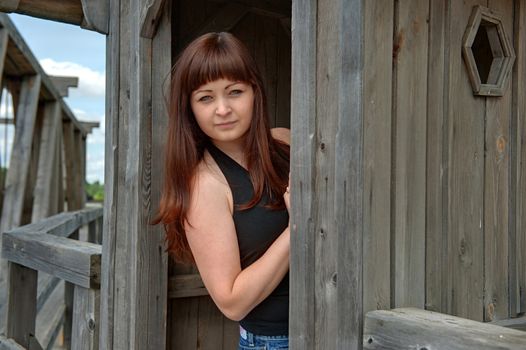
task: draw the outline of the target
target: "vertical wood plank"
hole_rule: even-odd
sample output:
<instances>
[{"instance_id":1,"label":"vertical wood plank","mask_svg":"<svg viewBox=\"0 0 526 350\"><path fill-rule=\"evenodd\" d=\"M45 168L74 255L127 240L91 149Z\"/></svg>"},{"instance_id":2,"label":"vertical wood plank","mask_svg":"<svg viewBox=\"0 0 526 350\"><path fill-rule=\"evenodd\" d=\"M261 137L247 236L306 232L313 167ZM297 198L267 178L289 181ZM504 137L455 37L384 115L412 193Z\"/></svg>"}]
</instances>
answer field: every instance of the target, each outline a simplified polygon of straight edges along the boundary
<instances>
[{"instance_id":1,"label":"vertical wood plank","mask_svg":"<svg viewBox=\"0 0 526 350\"><path fill-rule=\"evenodd\" d=\"M31 148L41 82L41 78L39 75L24 77L21 87L19 105L17 109L16 130L11 153L10 167L7 172L6 185L4 194L2 216L1 214L0 232L4 232L14 227L19 226L21 221L24 202L25 191L31 154ZM0 261L0 278L6 275L7 271L7 263L4 261Z\"/></svg>"},{"instance_id":2,"label":"vertical wood plank","mask_svg":"<svg viewBox=\"0 0 526 350\"><path fill-rule=\"evenodd\" d=\"M239 325L238 323L228 319L224 317L223 320L223 349L225 350L234 349L238 346L240 334Z\"/></svg>"},{"instance_id":3,"label":"vertical wood plank","mask_svg":"<svg viewBox=\"0 0 526 350\"><path fill-rule=\"evenodd\" d=\"M335 140L338 118L339 97L337 93L341 77L341 49L339 41L340 17L342 9L340 1L336 3L332 0L319 0L317 12L318 29L317 34L317 53L324 52L317 57L316 99L316 122L315 141L317 145L314 165L316 169L315 187L317 210L315 214L315 241L314 270L309 272L314 274L315 286L315 349L337 349L337 337L331 336L338 328L338 312L343 306L338 304L338 285L337 266L339 238L338 236L335 198L337 190L335 179L335 160L337 151ZM344 187L340 187L337 191L343 191Z\"/></svg>"},{"instance_id":4,"label":"vertical wood plank","mask_svg":"<svg viewBox=\"0 0 526 350\"><path fill-rule=\"evenodd\" d=\"M224 316L219 311L210 297L200 297L199 300L198 327L197 342L199 350L218 350L220 345L220 341L223 337L223 320Z\"/></svg>"},{"instance_id":5,"label":"vertical wood plank","mask_svg":"<svg viewBox=\"0 0 526 350\"><path fill-rule=\"evenodd\" d=\"M9 38L7 29L2 27L1 29L0 27L0 87L4 86L3 83L3 78L4 76L3 71L5 59L7 51L8 42Z\"/></svg>"},{"instance_id":6,"label":"vertical wood plank","mask_svg":"<svg viewBox=\"0 0 526 350\"><path fill-rule=\"evenodd\" d=\"M291 89L290 90L291 82L291 46L290 33L284 33L284 29L278 31L277 40L278 59L277 70L276 104L276 118L275 127L285 127L290 128L290 105L291 97L290 99ZM280 28L284 28L281 25Z\"/></svg>"},{"instance_id":7,"label":"vertical wood plank","mask_svg":"<svg viewBox=\"0 0 526 350\"><path fill-rule=\"evenodd\" d=\"M75 163L73 176L75 196L75 209L80 209L84 208L85 202L85 193L84 189L85 177L85 140L80 130L75 128L73 136L74 144L74 159L73 157Z\"/></svg>"},{"instance_id":8,"label":"vertical wood plank","mask_svg":"<svg viewBox=\"0 0 526 350\"><path fill-rule=\"evenodd\" d=\"M509 212L508 208L509 200L509 178L510 172L509 153L510 125L512 94L511 89L505 89L506 93L500 98L486 98L486 105L484 200L484 299L484 321L490 321L508 318L509 311L508 258ZM488 7L500 14L505 32L509 35L513 32L513 0L488 0Z\"/></svg>"},{"instance_id":9,"label":"vertical wood plank","mask_svg":"<svg viewBox=\"0 0 526 350\"><path fill-rule=\"evenodd\" d=\"M99 329L100 323L99 319L100 297L100 290L88 289L75 285L74 290L73 324L71 349L76 350L94 350L98 349Z\"/></svg>"},{"instance_id":10,"label":"vertical wood plank","mask_svg":"<svg viewBox=\"0 0 526 350\"><path fill-rule=\"evenodd\" d=\"M450 45L448 60L449 64L448 75L448 125L447 146L448 156L447 187L448 259L449 263L448 272L448 313L482 322L483 316L483 290L484 286L483 271L483 235L483 199L484 177L484 127L485 99L474 98L468 76L461 56L456 49L462 46L462 37L468 22L473 5L486 5L486 0L468 0L463 2L451 1L451 17L449 29Z\"/></svg>"},{"instance_id":11,"label":"vertical wood plank","mask_svg":"<svg viewBox=\"0 0 526 350\"><path fill-rule=\"evenodd\" d=\"M428 68L427 119L427 153L426 209L426 276L425 305L426 309L439 312L447 312L447 256L447 227L444 223L445 217L444 213L445 167L444 159L447 154L444 143L445 131L447 120L445 94L447 84L446 77L448 40L446 29L448 25L449 7L449 2L441 0L430 0L430 8Z\"/></svg>"},{"instance_id":12,"label":"vertical wood plank","mask_svg":"<svg viewBox=\"0 0 526 350\"><path fill-rule=\"evenodd\" d=\"M73 211L81 208L78 195L77 186L77 182L76 180L79 166L75 142L74 125L70 122L63 122L63 136L65 160L66 178L66 187L67 211Z\"/></svg>"},{"instance_id":13,"label":"vertical wood plank","mask_svg":"<svg viewBox=\"0 0 526 350\"><path fill-rule=\"evenodd\" d=\"M8 298L6 332L6 336L13 339L22 346L28 348L30 341L30 337L35 334L36 306L37 284L38 276L37 271L22 266L15 263L9 262Z\"/></svg>"},{"instance_id":14,"label":"vertical wood plank","mask_svg":"<svg viewBox=\"0 0 526 350\"><path fill-rule=\"evenodd\" d=\"M393 168L394 182L393 222L394 230L394 302L396 307L411 306L424 308L425 299L425 213L426 159L427 64L428 52L428 29L429 1L414 0L397 3L395 38L394 69L395 80L393 85L395 101L394 110Z\"/></svg>"},{"instance_id":15,"label":"vertical wood plank","mask_svg":"<svg viewBox=\"0 0 526 350\"><path fill-rule=\"evenodd\" d=\"M292 38L291 105L291 183L292 187L291 200L293 204L291 211L290 286L290 294L295 297L290 298L289 327L290 345L292 349L314 349L315 326L314 265L314 244L319 233L315 226L317 204L314 185L316 173L314 168L317 143L316 126L316 76L317 56L316 52L317 32L317 0L307 0L303 1L292 1Z\"/></svg>"},{"instance_id":16,"label":"vertical wood plank","mask_svg":"<svg viewBox=\"0 0 526 350\"><path fill-rule=\"evenodd\" d=\"M71 349L73 338L73 328L74 306L75 299L74 301L75 285L68 282L64 282L64 301L65 305L64 318L63 334L64 340L64 345L67 349ZM79 230L77 230L68 237L77 241L79 238Z\"/></svg>"},{"instance_id":17,"label":"vertical wood plank","mask_svg":"<svg viewBox=\"0 0 526 350\"><path fill-rule=\"evenodd\" d=\"M148 346L162 349L166 349L166 338L158 335L166 333L167 311L168 256L165 247L165 234L161 225L153 226L149 224L157 213L160 199L163 178L164 158L164 149L168 119L164 96L169 93L169 87L164 84L172 65L171 56L166 54L165 48L171 46L172 40L171 10L172 2L167 1L162 11L162 15L159 19L157 30L151 44L152 55L151 78L151 111L143 126L145 135L144 154L144 163L141 182L142 186L141 193L143 197L143 213L142 229L144 233L143 241L139 244L148 248L148 255L144 257L146 267L141 271L143 280L147 283L149 290L144 292L147 296L146 303L148 307L147 314L149 321L147 339Z\"/></svg>"},{"instance_id":18,"label":"vertical wood plank","mask_svg":"<svg viewBox=\"0 0 526 350\"><path fill-rule=\"evenodd\" d=\"M199 304L199 298L182 298L180 299L171 299L169 303L169 316L170 314L169 327L167 330L167 337L168 349L173 350L194 350L198 349L197 338L198 340L198 326Z\"/></svg>"},{"instance_id":19,"label":"vertical wood plank","mask_svg":"<svg viewBox=\"0 0 526 350\"><path fill-rule=\"evenodd\" d=\"M338 90L339 92L337 130L336 134L335 186L338 190L335 194L335 203L338 257L337 262L337 340L335 349L361 349L363 340L363 275L362 271L363 261L363 215L364 211L363 190L363 78L364 56L363 48L364 32L364 0L343 0L340 5L338 42L341 52L339 67L340 80ZM335 331L331 330L326 336L334 335Z\"/></svg>"},{"instance_id":20,"label":"vertical wood plank","mask_svg":"<svg viewBox=\"0 0 526 350\"><path fill-rule=\"evenodd\" d=\"M392 80L392 55L393 45L392 40L384 40L393 36L394 2L390 0L364 2L364 66L363 79L364 103L363 107L364 129L364 203L364 226L363 257L364 291L363 295L364 313L371 310L382 309L389 309L391 305L390 295L391 291L390 278L390 241L391 227L390 223L391 207L390 203L391 183L391 128L392 96L391 84Z\"/></svg>"},{"instance_id":21,"label":"vertical wood plank","mask_svg":"<svg viewBox=\"0 0 526 350\"><path fill-rule=\"evenodd\" d=\"M99 349L113 350L115 324L113 311L115 300L115 284L116 272L115 261L116 239L115 231L116 227L117 198L118 168L118 123L120 91L119 69L120 51L120 1L110 1L109 32L106 43L106 78L105 142L104 199L103 230L104 243L102 249L102 270L106 272L101 278L101 323Z\"/></svg>"},{"instance_id":22,"label":"vertical wood plank","mask_svg":"<svg viewBox=\"0 0 526 350\"><path fill-rule=\"evenodd\" d=\"M34 222L38 220L49 216L52 210L51 205L51 196L57 195L51 192L53 180L53 169L55 165L57 129L59 119L61 116L60 106L58 102L54 101L46 104L44 108L43 125L40 143L40 152L38 166L36 183L34 193L33 208L31 222Z\"/></svg>"},{"instance_id":23,"label":"vertical wood plank","mask_svg":"<svg viewBox=\"0 0 526 350\"><path fill-rule=\"evenodd\" d=\"M515 255L515 262L511 261L510 263L516 265L516 280L512 279L512 284L510 287L510 298L512 298L510 306L516 306L511 308L510 312L512 316L518 313L522 313L526 312L526 198L525 194L526 192L526 100L524 97L526 93L526 88L524 84L526 80L526 25L526 0L516 1L515 12L514 46L517 59L515 64L512 83L514 92L513 119L516 127L512 128L514 140L512 147L516 152L511 166L516 168L512 173L512 185L516 188L512 195L513 202L511 207L515 210L515 222L510 223L514 226L516 239L515 244L512 248Z\"/></svg>"},{"instance_id":24,"label":"vertical wood plank","mask_svg":"<svg viewBox=\"0 0 526 350\"><path fill-rule=\"evenodd\" d=\"M63 122L61 118L58 124L57 150L56 148L57 156L57 186L57 212L64 212L64 204L65 200L64 198L66 178L65 174L64 149L63 132L60 131L63 130Z\"/></svg>"}]
</instances>

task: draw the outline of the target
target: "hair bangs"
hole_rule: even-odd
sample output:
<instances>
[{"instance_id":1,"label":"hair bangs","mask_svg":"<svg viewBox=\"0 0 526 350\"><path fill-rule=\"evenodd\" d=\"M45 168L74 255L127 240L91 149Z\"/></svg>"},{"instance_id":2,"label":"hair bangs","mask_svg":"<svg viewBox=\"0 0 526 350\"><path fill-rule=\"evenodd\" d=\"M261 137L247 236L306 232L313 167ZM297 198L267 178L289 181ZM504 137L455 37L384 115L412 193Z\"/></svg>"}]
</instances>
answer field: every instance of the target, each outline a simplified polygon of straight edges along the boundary
<instances>
[{"instance_id":1,"label":"hair bangs","mask_svg":"<svg viewBox=\"0 0 526 350\"><path fill-rule=\"evenodd\" d=\"M248 67L248 63L244 60L239 48L227 46L224 42L219 41L216 45L210 45L205 52L194 56L188 70L188 87L191 92L203 85L219 79L227 79L233 81L239 81L247 83L254 84L253 78Z\"/></svg>"}]
</instances>

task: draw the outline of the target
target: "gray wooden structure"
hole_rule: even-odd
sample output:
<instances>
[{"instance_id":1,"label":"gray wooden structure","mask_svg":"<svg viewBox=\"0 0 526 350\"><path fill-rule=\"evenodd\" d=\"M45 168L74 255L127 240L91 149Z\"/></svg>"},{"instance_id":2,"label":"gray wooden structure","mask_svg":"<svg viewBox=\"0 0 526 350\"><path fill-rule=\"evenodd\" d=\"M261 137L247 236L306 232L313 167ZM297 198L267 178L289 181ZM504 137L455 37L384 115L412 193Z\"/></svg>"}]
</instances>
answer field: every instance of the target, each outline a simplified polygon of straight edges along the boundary
<instances>
[{"instance_id":1,"label":"gray wooden structure","mask_svg":"<svg viewBox=\"0 0 526 350\"><path fill-rule=\"evenodd\" d=\"M16 250L26 258L34 262L42 261L47 254L50 264L60 265L66 261L51 255L61 250L59 240L55 246L48 240L37 244L30 240L24 241L24 233L48 232L39 225L42 219L59 213L51 223L52 234L59 234L57 230L70 230L66 237L75 238L80 227L91 221L91 232L97 232L97 219L102 224L102 209L96 210L97 217L90 216L79 219L76 215L60 216L60 212L80 210L85 206L86 139L93 127L98 127L98 123L79 122L63 99L68 94L68 87L77 86L79 79L70 77L55 77L47 75L7 15L0 13L0 90L10 94L13 109L12 118L2 118L1 123L13 124L15 132L7 174L0 183L0 232L5 233L0 238L0 244L4 249L0 263L0 331L25 346L37 341L45 348L51 347L63 324L70 325L72 321L74 285L81 282L62 276L67 281L64 295L64 282L54 276L61 268L46 268L39 275L34 271L40 268L13 258L17 253L10 250ZM65 334L67 344L72 335L66 329ZM27 337L29 333L36 338L30 342ZM22 266L34 268L30 271ZM24 226L31 223L38 226ZM14 263L8 265L8 259ZM20 226L25 228L18 232Z\"/></svg>"},{"instance_id":2,"label":"gray wooden structure","mask_svg":"<svg viewBox=\"0 0 526 350\"><path fill-rule=\"evenodd\" d=\"M171 264L164 251L163 231L148 224L156 212L160 191L164 134L167 121L163 98L171 65L183 45L202 32L228 30L238 35L252 50L265 76L275 125L292 127L292 223L290 336L292 349L362 349L365 314L371 310L416 307L478 321L521 324L526 307L526 148L526 0L264 0L180 0L116 1L96 0L108 37L107 56L106 183L102 269L100 349L230 349L236 341L236 326L221 316L208 297L193 268ZM42 9L37 16L58 20L67 19ZM19 0L20 6L32 1ZM90 22L88 11L82 14Z\"/></svg>"}]
</instances>

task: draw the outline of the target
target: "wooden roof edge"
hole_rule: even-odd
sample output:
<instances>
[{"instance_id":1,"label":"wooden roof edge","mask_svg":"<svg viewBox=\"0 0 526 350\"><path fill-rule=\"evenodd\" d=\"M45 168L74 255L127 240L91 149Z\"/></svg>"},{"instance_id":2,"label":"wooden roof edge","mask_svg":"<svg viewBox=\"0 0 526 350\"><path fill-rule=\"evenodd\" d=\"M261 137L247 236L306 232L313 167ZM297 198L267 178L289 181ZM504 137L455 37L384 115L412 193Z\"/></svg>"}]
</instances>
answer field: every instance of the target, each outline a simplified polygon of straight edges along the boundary
<instances>
[{"instance_id":1,"label":"wooden roof edge","mask_svg":"<svg viewBox=\"0 0 526 350\"><path fill-rule=\"evenodd\" d=\"M60 93L53 82L49 75L47 75L27 44L24 40L14 24L6 13L0 13L0 26L6 28L8 32L10 40L14 43L27 59L36 73L41 76L42 83L52 96L60 103L63 114L67 116L82 133L84 135L89 134L82 124L78 121L69 107L62 98Z\"/></svg>"},{"instance_id":2,"label":"wooden roof edge","mask_svg":"<svg viewBox=\"0 0 526 350\"><path fill-rule=\"evenodd\" d=\"M109 0L46 0L44 5L35 6L35 0L3 0L0 3L0 11L8 13L14 12L40 18L77 25L85 29L92 30L107 35L109 27Z\"/></svg>"},{"instance_id":3,"label":"wooden roof edge","mask_svg":"<svg viewBox=\"0 0 526 350\"><path fill-rule=\"evenodd\" d=\"M91 133L94 128L98 128L100 127L100 123L99 122L87 121L81 121L81 123L85 129L86 129L88 133Z\"/></svg>"}]
</instances>

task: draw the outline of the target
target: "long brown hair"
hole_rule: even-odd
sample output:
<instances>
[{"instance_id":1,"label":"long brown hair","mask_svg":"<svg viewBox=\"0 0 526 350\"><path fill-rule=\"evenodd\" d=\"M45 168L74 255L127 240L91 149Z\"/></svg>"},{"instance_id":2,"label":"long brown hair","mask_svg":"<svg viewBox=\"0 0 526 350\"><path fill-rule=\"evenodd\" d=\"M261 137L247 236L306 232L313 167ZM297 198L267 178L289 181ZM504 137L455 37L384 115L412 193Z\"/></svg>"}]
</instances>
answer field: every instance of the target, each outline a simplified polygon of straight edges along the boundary
<instances>
[{"instance_id":1,"label":"long brown hair","mask_svg":"<svg viewBox=\"0 0 526 350\"><path fill-rule=\"evenodd\" d=\"M203 157L209 139L199 127L191 110L190 99L192 92L202 85L222 78L246 83L252 86L254 93L254 101L252 122L245 139L245 155L248 169L254 188L254 195L248 203L242 205L240 209L248 209L259 203L265 191L270 198L269 207L284 209L283 193L288 181L288 169L289 147L271 137L266 97L261 76L255 62L244 45L230 33L221 32L202 35L189 44L179 57L172 70L169 100L169 122L165 158L164 186L161 198L159 212L153 224L163 223L166 230L167 250L182 262L194 262L186 237L185 227L196 170Z\"/></svg>"}]
</instances>

